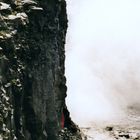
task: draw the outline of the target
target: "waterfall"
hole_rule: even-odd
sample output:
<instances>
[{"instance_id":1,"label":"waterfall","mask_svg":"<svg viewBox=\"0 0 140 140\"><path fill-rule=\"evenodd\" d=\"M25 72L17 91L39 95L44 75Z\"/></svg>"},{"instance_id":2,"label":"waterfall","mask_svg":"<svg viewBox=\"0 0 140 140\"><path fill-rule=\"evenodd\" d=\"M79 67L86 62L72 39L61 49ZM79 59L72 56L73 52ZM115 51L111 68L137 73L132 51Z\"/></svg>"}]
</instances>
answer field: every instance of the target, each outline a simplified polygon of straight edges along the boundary
<instances>
[{"instance_id":1,"label":"waterfall","mask_svg":"<svg viewBox=\"0 0 140 140\"><path fill-rule=\"evenodd\" d=\"M67 0L67 7L69 22L67 37L66 50L66 71L68 91L67 104L70 111L73 120L80 125L86 124L91 122L114 121L123 117L127 114L127 109L137 106L137 110L140 110L139 106L140 96L140 45L140 25L140 1L128 0L82 0Z\"/></svg>"}]
</instances>

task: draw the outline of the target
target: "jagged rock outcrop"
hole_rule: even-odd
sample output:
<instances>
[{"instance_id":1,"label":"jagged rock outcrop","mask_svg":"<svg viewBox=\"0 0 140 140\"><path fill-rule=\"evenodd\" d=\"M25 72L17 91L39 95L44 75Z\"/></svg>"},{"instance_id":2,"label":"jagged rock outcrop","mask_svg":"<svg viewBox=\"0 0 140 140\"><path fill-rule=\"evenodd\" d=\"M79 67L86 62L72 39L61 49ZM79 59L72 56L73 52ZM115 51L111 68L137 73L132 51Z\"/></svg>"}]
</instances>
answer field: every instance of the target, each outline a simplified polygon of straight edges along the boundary
<instances>
[{"instance_id":1,"label":"jagged rock outcrop","mask_svg":"<svg viewBox=\"0 0 140 140\"><path fill-rule=\"evenodd\" d=\"M65 104L66 90L66 79L64 75L65 67L64 68L65 55L65 51L64 49L67 26L66 3L64 0L2 0L0 3L0 140L55 140L64 139L65 131L61 132L63 126L62 125L63 121L68 133L77 133L78 129L71 120ZM67 139L71 139L68 136Z\"/></svg>"}]
</instances>

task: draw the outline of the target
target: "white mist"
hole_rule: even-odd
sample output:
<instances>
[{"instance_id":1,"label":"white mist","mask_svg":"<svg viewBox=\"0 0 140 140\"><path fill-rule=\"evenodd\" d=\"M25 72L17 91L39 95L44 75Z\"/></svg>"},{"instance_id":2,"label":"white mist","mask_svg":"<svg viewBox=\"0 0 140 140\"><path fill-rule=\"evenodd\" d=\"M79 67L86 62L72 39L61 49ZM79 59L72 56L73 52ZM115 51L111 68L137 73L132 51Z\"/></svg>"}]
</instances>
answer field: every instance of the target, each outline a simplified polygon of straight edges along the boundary
<instances>
[{"instance_id":1,"label":"white mist","mask_svg":"<svg viewBox=\"0 0 140 140\"><path fill-rule=\"evenodd\" d=\"M67 102L68 107L71 113L71 116L74 121L80 125L86 124L92 122L112 121L125 116L127 107L133 106L139 104L140 100L140 0L71 0L67 0L67 8L68 12L69 24L67 36L66 53L66 71L68 91Z\"/></svg>"}]
</instances>

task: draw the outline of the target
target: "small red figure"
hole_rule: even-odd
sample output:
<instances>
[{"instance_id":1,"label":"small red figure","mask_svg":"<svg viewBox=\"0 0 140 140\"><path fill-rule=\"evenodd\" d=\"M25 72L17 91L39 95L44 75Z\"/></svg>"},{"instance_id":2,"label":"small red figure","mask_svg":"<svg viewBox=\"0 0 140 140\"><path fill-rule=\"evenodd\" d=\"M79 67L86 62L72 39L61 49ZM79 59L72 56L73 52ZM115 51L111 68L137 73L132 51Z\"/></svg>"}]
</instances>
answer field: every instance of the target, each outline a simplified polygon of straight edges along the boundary
<instances>
[{"instance_id":1,"label":"small red figure","mask_svg":"<svg viewBox=\"0 0 140 140\"><path fill-rule=\"evenodd\" d=\"M63 130L64 126L65 118L64 117L64 113L62 113L61 122L61 127Z\"/></svg>"}]
</instances>

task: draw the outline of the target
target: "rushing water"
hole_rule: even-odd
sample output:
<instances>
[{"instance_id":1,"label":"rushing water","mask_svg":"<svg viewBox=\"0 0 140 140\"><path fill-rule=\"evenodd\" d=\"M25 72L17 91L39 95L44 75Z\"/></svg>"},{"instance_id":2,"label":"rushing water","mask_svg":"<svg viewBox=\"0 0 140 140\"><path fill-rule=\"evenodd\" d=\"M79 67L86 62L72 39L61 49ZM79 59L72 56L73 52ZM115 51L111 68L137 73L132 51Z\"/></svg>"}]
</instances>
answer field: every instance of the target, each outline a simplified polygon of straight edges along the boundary
<instances>
[{"instance_id":1,"label":"rushing water","mask_svg":"<svg viewBox=\"0 0 140 140\"><path fill-rule=\"evenodd\" d=\"M129 129L130 124L135 127L138 123L140 119L138 116L140 109L140 46L140 1L136 0L85 0L67 0L67 4L69 22L69 26L67 35L66 54L66 71L68 91L67 104L70 111L72 119L81 127L88 127L91 129L82 129L86 133L97 137L98 140L106 140L110 137L111 133L119 131L117 126L124 130L121 126L127 125L126 129ZM110 125L115 125L113 131L107 133L100 124L105 124L104 128Z\"/></svg>"}]
</instances>

